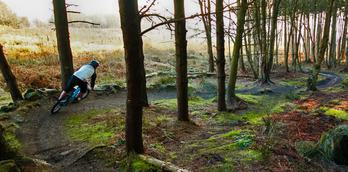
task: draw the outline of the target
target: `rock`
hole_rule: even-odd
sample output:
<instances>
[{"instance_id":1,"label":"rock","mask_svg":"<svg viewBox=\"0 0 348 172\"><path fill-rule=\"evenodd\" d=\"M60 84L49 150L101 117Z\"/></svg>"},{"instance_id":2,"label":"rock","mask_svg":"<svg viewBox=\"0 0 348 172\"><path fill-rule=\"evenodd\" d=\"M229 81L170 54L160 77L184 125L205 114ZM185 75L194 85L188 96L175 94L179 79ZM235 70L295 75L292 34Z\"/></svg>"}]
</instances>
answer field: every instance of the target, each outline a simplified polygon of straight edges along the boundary
<instances>
[{"instance_id":1,"label":"rock","mask_svg":"<svg viewBox=\"0 0 348 172\"><path fill-rule=\"evenodd\" d=\"M0 172L19 172L20 170L17 166L14 160L6 160L4 161L0 161Z\"/></svg>"},{"instance_id":2,"label":"rock","mask_svg":"<svg viewBox=\"0 0 348 172\"><path fill-rule=\"evenodd\" d=\"M43 95L42 94L40 91L33 89L28 89L25 93L24 95L24 99L30 101L35 101L41 99Z\"/></svg>"}]
</instances>

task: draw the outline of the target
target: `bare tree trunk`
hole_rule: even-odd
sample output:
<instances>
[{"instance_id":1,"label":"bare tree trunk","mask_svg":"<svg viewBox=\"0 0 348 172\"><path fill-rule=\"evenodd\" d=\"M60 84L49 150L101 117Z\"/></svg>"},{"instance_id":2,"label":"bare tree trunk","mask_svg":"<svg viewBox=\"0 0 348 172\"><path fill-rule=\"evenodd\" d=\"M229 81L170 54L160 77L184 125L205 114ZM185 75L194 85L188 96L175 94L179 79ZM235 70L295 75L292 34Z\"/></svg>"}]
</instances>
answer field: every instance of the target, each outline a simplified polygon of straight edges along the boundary
<instances>
[{"instance_id":1,"label":"bare tree trunk","mask_svg":"<svg viewBox=\"0 0 348 172\"><path fill-rule=\"evenodd\" d=\"M57 43L58 49L61 68L61 73L62 87L64 88L70 77L73 73L74 72L73 65L73 58L70 45L69 32L68 22L66 8L65 0L53 0L54 15L56 31Z\"/></svg>"},{"instance_id":2,"label":"bare tree trunk","mask_svg":"<svg viewBox=\"0 0 348 172\"><path fill-rule=\"evenodd\" d=\"M212 41L212 29L211 20L212 22L211 15L211 4L210 0L198 0L199 3L202 16L202 20L204 25L206 35L207 43L207 48L209 59L209 72L213 72L215 71L214 64L214 59ZM206 15L207 14L209 15Z\"/></svg>"},{"instance_id":3,"label":"bare tree trunk","mask_svg":"<svg viewBox=\"0 0 348 172\"><path fill-rule=\"evenodd\" d=\"M140 33L141 33L140 24L140 19L138 11L138 5L137 0L119 0L119 9L121 22L121 26L123 34L123 38L125 55L126 66L127 72L127 98L126 133L126 147L128 153L133 152L140 154L144 152L143 142L142 135L142 117L143 113L142 110L143 106L142 97L142 90L138 88L142 83L142 81L138 79L141 78L143 74L142 69L145 66L142 66L142 49L141 42L142 44Z\"/></svg>"},{"instance_id":4,"label":"bare tree trunk","mask_svg":"<svg viewBox=\"0 0 348 172\"><path fill-rule=\"evenodd\" d=\"M317 33L316 38L317 36L316 43L316 56L318 59L320 48L321 43L322 39L321 41L322 27L322 23L323 17L321 12L320 15L318 17L317 28L316 26L317 30Z\"/></svg>"},{"instance_id":5,"label":"bare tree trunk","mask_svg":"<svg viewBox=\"0 0 348 172\"><path fill-rule=\"evenodd\" d=\"M337 18L337 9L338 11L337 5L334 5L333 9L332 20L331 38L331 44L329 58L329 66L328 64L329 69L333 67L336 67L336 46L337 48L336 38Z\"/></svg>"},{"instance_id":6,"label":"bare tree trunk","mask_svg":"<svg viewBox=\"0 0 348 172\"><path fill-rule=\"evenodd\" d=\"M345 20L344 22L344 26L342 39L341 44L342 44L341 47L341 52L339 58L343 61L346 54L347 37L348 23L348 1L346 1L345 5L344 20ZM347 57L346 63L348 64L348 58ZM348 67L348 66L347 64L347 69Z\"/></svg>"},{"instance_id":7,"label":"bare tree trunk","mask_svg":"<svg viewBox=\"0 0 348 172\"><path fill-rule=\"evenodd\" d=\"M281 1L282 0L274 0L273 3L274 4L273 8L272 17L270 34L270 41L268 57L268 63L266 67L265 76L264 80L263 81L264 83L268 83L271 82L270 75L272 69L274 58L274 48L276 36L277 26L277 21L279 9Z\"/></svg>"},{"instance_id":8,"label":"bare tree trunk","mask_svg":"<svg viewBox=\"0 0 348 172\"><path fill-rule=\"evenodd\" d=\"M221 111L226 111L226 107L225 92L226 94L225 85L225 81L226 77L225 70L225 59L224 36L224 32L223 11L223 0L216 0L216 36L217 42L216 46L217 52L217 66L218 86L218 110Z\"/></svg>"},{"instance_id":9,"label":"bare tree trunk","mask_svg":"<svg viewBox=\"0 0 348 172\"><path fill-rule=\"evenodd\" d=\"M314 63L316 63L316 49L315 51L316 47L316 29L317 23L316 25L317 21L317 13L315 13L314 16L313 28L312 41L311 52L312 58ZM316 5L315 3L315 7L316 9Z\"/></svg>"},{"instance_id":10,"label":"bare tree trunk","mask_svg":"<svg viewBox=\"0 0 348 172\"><path fill-rule=\"evenodd\" d=\"M316 83L317 85L318 76L320 72L321 68L321 65L324 59L325 53L328 46L330 26L331 21L331 17L335 0L331 0L330 2L330 6L326 14L326 16L324 28L324 33L323 38L321 42L320 51L317 61L318 62L314 65L313 72L309 78L308 77L307 88L310 90L315 91L317 90Z\"/></svg>"},{"instance_id":11,"label":"bare tree trunk","mask_svg":"<svg viewBox=\"0 0 348 172\"><path fill-rule=\"evenodd\" d=\"M242 48L242 43L244 30L245 18L246 12L248 8L248 4L247 0L241 0L241 5L239 0L236 2L239 4L240 8L237 15L237 28L236 37L233 50L233 57L231 62L231 66L229 79L228 90L228 102L232 107L233 110L240 108L242 101L235 94L235 85L237 80L237 76L238 62L240 55L240 51Z\"/></svg>"},{"instance_id":12,"label":"bare tree trunk","mask_svg":"<svg viewBox=\"0 0 348 172\"><path fill-rule=\"evenodd\" d=\"M174 9L175 7L174 13L175 19L177 19L178 20L175 24L175 28L176 62L176 76L177 96L178 116L178 120L181 121L189 121L188 108L188 90L187 67L187 54L186 25L186 21L184 20L179 20L185 18L184 1L185 0L174 0Z\"/></svg>"},{"instance_id":13,"label":"bare tree trunk","mask_svg":"<svg viewBox=\"0 0 348 172\"><path fill-rule=\"evenodd\" d=\"M3 47L0 43L0 69L4 79L6 83L8 88L9 88L10 92L13 102L17 102L24 99L23 98L22 95L18 87L16 79L13 73L12 72L10 67L5 57L3 50Z\"/></svg>"}]
</instances>

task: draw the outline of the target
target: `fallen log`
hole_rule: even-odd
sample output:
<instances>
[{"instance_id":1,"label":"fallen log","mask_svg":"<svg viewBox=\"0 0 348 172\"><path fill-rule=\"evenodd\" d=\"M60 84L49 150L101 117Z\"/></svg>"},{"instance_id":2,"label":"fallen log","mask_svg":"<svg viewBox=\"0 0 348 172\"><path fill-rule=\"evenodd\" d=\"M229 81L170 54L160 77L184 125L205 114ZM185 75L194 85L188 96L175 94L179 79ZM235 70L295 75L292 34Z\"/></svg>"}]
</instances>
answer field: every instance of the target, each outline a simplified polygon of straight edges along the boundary
<instances>
[{"instance_id":1,"label":"fallen log","mask_svg":"<svg viewBox=\"0 0 348 172\"><path fill-rule=\"evenodd\" d=\"M157 159L153 157L145 155L139 155L139 158L144 161L148 163L157 167L159 167L164 170L172 172L188 172L190 171L176 166L173 164L169 162L165 162Z\"/></svg>"}]
</instances>

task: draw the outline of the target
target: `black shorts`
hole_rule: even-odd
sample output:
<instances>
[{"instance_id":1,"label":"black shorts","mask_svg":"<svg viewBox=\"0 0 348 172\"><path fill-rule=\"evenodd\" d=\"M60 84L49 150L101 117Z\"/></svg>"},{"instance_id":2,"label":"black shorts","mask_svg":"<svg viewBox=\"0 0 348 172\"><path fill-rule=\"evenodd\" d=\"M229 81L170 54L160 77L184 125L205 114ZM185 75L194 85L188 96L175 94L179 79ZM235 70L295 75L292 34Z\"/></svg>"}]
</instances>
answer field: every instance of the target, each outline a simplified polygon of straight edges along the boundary
<instances>
[{"instance_id":1,"label":"black shorts","mask_svg":"<svg viewBox=\"0 0 348 172\"><path fill-rule=\"evenodd\" d=\"M82 93L86 93L87 91L87 82L82 81L82 80L77 77L73 75L72 75L66 85L66 86L64 90L65 92L69 92L72 91L75 86L79 86L81 90Z\"/></svg>"}]
</instances>

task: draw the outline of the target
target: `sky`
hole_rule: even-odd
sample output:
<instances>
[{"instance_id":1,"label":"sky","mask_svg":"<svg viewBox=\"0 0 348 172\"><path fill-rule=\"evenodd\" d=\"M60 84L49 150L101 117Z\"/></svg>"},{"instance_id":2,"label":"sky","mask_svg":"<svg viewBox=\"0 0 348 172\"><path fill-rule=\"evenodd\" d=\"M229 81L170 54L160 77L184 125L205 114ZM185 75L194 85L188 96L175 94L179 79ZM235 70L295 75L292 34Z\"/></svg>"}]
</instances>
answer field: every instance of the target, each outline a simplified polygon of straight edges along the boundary
<instances>
[{"instance_id":1,"label":"sky","mask_svg":"<svg viewBox=\"0 0 348 172\"><path fill-rule=\"evenodd\" d=\"M53 12L52 9L52 0L0 0L7 4L11 10L19 16L26 16L31 21L37 19L41 20L46 21L50 18ZM118 15L118 4L117 0L66 0L66 3L72 3L80 6L71 8L73 10L79 11L86 15L97 14L105 14ZM159 11L157 12L165 13L167 9L173 9L173 1L169 0L158 0L158 4L156 6L154 10ZM198 8L192 8L197 5L191 1L185 1L187 14L188 15L198 12ZM148 0L139 0L139 7L143 6Z\"/></svg>"}]
</instances>

